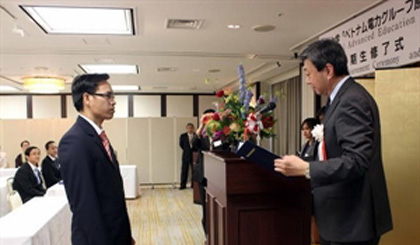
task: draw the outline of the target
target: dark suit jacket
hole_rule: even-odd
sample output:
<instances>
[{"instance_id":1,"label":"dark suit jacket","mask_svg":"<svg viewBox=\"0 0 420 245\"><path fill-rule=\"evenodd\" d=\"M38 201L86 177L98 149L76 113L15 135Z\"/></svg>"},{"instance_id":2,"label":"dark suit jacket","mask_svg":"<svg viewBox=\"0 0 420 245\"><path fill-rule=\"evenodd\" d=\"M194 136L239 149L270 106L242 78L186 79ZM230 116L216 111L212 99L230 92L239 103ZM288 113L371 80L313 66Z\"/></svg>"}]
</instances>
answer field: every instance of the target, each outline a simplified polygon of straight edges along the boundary
<instances>
[{"instance_id":1,"label":"dark suit jacket","mask_svg":"<svg viewBox=\"0 0 420 245\"><path fill-rule=\"evenodd\" d=\"M47 155L43 160L42 163L42 173L44 177L46 185L47 189L61 180L61 174L59 169L56 164L57 163L54 163L52 159ZM55 160L58 161L58 158Z\"/></svg>"},{"instance_id":2,"label":"dark suit jacket","mask_svg":"<svg viewBox=\"0 0 420 245\"><path fill-rule=\"evenodd\" d=\"M301 151L300 156L303 160L308 161L313 161L318 160L317 154L318 154L319 141L315 140L314 141L312 150L313 149L314 150L309 152L310 147L309 145L309 141L304 144Z\"/></svg>"},{"instance_id":3,"label":"dark suit jacket","mask_svg":"<svg viewBox=\"0 0 420 245\"><path fill-rule=\"evenodd\" d=\"M192 140L192 144L193 146L191 148L189 141L188 133L184 133L180 135L179 144L179 145L183 151L182 156L182 162L188 163L192 162L192 157L194 149L195 133Z\"/></svg>"},{"instance_id":4,"label":"dark suit jacket","mask_svg":"<svg viewBox=\"0 0 420 245\"><path fill-rule=\"evenodd\" d=\"M23 203L24 203L36 196L42 196L45 194L46 190L43 188L42 183L40 184L37 183L37 179L31 167L28 163L24 163L17 171L14 177L13 184L13 189L15 189L19 194L21 198Z\"/></svg>"},{"instance_id":5,"label":"dark suit jacket","mask_svg":"<svg viewBox=\"0 0 420 245\"><path fill-rule=\"evenodd\" d=\"M15 167L17 168L23 165L24 163L22 160L22 154L20 154L16 157L15 162Z\"/></svg>"},{"instance_id":6,"label":"dark suit jacket","mask_svg":"<svg viewBox=\"0 0 420 245\"><path fill-rule=\"evenodd\" d=\"M310 168L311 180L314 198L314 211L321 237L326 240L340 242L352 242L372 239L392 229L392 221L384 173L381 155L381 137L380 120L377 105L368 92L350 77L341 87L325 115L324 122L324 135L328 160L324 162L310 162Z\"/></svg>"},{"instance_id":7,"label":"dark suit jacket","mask_svg":"<svg viewBox=\"0 0 420 245\"><path fill-rule=\"evenodd\" d=\"M72 213L73 211L72 226L72 244L78 245L81 244L122 245L131 244L131 230L125 200L122 179L120 174L119 165L112 148L112 161L110 160L99 136L95 130L85 119L78 117L76 122L62 138L59 145L59 152L61 168L60 169Z\"/></svg>"},{"instance_id":8,"label":"dark suit jacket","mask_svg":"<svg viewBox=\"0 0 420 245\"><path fill-rule=\"evenodd\" d=\"M202 136L199 138L195 138L194 143L194 148L199 152L198 156L197 163L193 170L193 177L192 175L193 180L198 182L200 185L205 186L207 185L207 181L204 174L204 166L203 151L209 151L210 149L210 141L208 137L204 137Z\"/></svg>"}]
</instances>

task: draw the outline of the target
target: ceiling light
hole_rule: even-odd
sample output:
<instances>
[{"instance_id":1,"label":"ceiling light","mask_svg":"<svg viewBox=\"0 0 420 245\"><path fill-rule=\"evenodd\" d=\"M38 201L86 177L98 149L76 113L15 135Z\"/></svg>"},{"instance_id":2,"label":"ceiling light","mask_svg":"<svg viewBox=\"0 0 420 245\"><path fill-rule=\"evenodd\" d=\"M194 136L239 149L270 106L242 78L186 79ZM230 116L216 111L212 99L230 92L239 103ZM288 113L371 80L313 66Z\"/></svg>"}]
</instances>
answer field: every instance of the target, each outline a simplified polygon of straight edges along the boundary
<instances>
[{"instance_id":1,"label":"ceiling light","mask_svg":"<svg viewBox=\"0 0 420 245\"><path fill-rule=\"evenodd\" d=\"M113 64L86 64L82 65L79 65L82 70L86 73L99 73L118 74L139 74L139 69L137 65L114 64Z\"/></svg>"},{"instance_id":2,"label":"ceiling light","mask_svg":"<svg viewBox=\"0 0 420 245\"><path fill-rule=\"evenodd\" d=\"M17 88L9 85L0 85L0 92L10 92L19 91Z\"/></svg>"},{"instance_id":3,"label":"ceiling light","mask_svg":"<svg viewBox=\"0 0 420 245\"><path fill-rule=\"evenodd\" d=\"M275 26L271 25L258 25L251 28L253 29L253 30L257 32L269 32L274 30L275 28Z\"/></svg>"},{"instance_id":4,"label":"ceiling light","mask_svg":"<svg viewBox=\"0 0 420 245\"><path fill-rule=\"evenodd\" d=\"M37 6L20 6L47 34L103 34L126 35L134 35L133 20L133 10L129 8L110 8L78 7Z\"/></svg>"},{"instance_id":5,"label":"ceiling light","mask_svg":"<svg viewBox=\"0 0 420 245\"><path fill-rule=\"evenodd\" d=\"M54 93L59 91L60 90L64 89L65 85L65 78L60 77L44 76L27 76L22 78L23 82L23 87L28 90L35 93Z\"/></svg>"},{"instance_id":6,"label":"ceiling light","mask_svg":"<svg viewBox=\"0 0 420 245\"><path fill-rule=\"evenodd\" d=\"M226 26L230 29L239 29L240 27L240 25L235 24L231 24Z\"/></svg>"},{"instance_id":7,"label":"ceiling light","mask_svg":"<svg viewBox=\"0 0 420 245\"><path fill-rule=\"evenodd\" d=\"M140 86L136 85L112 85L112 89L115 91L136 91L140 90Z\"/></svg>"}]
</instances>

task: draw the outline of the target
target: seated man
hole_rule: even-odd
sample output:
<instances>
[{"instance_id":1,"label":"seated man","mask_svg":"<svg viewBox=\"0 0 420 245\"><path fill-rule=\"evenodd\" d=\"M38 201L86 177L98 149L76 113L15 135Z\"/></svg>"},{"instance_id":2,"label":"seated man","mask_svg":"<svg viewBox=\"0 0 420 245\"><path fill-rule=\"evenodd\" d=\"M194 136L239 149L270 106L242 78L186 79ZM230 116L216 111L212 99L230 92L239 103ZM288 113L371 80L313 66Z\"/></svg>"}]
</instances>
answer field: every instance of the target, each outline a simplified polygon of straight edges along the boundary
<instances>
[{"instance_id":1,"label":"seated man","mask_svg":"<svg viewBox=\"0 0 420 245\"><path fill-rule=\"evenodd\" d=\"M30 146L30 142L27 140L23 140L20 145L22 150L22 153L18 154L18 155L15 160L15 167L17 168L22 166L25 162L26 161L24 153L25 153L26 149Z\"/></svg>"},{"instance_id":2,"label":"seated man","mask_svg":"<svg viewBox=\"0 0 420 245\"><path fill-rule=\"evenodd\" d=\"M23 203L24 203L36 196L43 196L46 192L45 188L43 187L43 183L41 173L38 167L38 165L40 158L40 150L35 146L31 146L26 149L25 154L27 160L17 171L15 175L13 183L13 187L19 194L21 198Z\"/></svg>"},{"instance_id":3,"label":"seated man","mask_svg":"<svg viewBox=\"0 0 420 245\"><path fill-rule=\"evenodd\" d=\"M43 159L42 164L42 174L45 180L46 187L48 188L52 186L61 180L60 166L59 161L57 157L57 147L54 141L48 141L45 146L45 148L47 152L47 156Z\"/></svg>"}]
</instances>

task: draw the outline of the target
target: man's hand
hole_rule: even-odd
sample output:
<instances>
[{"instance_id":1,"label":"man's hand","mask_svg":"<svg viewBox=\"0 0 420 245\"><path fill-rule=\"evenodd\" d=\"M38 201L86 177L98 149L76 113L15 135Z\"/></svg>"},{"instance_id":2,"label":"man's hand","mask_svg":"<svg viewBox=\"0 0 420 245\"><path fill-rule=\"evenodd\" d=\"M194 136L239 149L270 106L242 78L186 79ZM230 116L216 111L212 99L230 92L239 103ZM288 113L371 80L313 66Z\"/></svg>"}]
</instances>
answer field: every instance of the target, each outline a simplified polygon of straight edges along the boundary
<instances>
[{"instance_id":1,"label":"man's hand","mask_svg":"<svg viewBox=\"0 0 420 245\"><path fill-rule=\"evenodd\" d=\"M294 155L287 155L280 159L276 159L274 162L275 167L275 171L279 172L285 175L286 176L305 176L305 175L309 169L309 163Z\"/></svg>"}]
</instances>

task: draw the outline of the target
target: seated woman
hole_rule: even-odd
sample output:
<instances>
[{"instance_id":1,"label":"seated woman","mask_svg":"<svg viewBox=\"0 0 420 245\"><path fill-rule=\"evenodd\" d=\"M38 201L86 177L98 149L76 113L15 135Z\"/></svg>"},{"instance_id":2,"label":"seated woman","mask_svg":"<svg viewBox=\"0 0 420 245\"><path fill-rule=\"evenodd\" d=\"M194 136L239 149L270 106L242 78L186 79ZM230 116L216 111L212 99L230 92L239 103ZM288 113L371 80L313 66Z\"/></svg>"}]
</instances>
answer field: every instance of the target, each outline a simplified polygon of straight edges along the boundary
<instances>
[{"instance_id":1,"label":"seated woman","mask_svg":"<svg viewBox=\"0 0 420 245\"><path fill-rule=\"evenodd\" d=\"M312 135L312 131L315 126L315 125L319 124L319 121L315 118L307 118L302 122L301 126L301 130L305 139L307 140L305 144L303 146L300 155L301 158L306 161L312 161L317 160L318 154L317 154L319 142L315 140L315 139Z\"/></svg>"}]
</instances>

